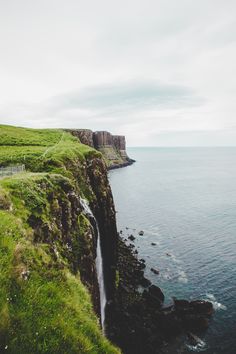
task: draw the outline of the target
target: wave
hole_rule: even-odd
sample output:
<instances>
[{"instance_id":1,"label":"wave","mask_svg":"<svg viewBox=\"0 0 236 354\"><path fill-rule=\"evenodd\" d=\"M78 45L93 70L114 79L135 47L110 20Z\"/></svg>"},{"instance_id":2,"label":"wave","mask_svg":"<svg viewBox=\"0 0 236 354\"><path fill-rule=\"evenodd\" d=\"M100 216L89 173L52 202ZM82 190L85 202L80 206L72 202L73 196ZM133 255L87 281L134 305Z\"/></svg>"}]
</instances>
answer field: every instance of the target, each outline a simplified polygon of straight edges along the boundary
<instances>
[{"instance_id":1,"label":"wave","mask_svg":"<svg viewBox=\"0 0 236 354\"><path fill-rule=\"evenodd\" d=\"M178 270L178 281L181 283L187 283L188 281L187 274L182 270Z\"/></svg>"},{"instance_id":2,"label":"wave","mask_svg":"<svg viewBox=\"0 0 236 354\"><path fill-rule=\"evenodd\" d=\"M199 352L204 351L207 349L207 345L206 342L205 342L199 338L198 339L198 343L195 345L186 344L186 347L190 350L195 352Z\"/></svg>"},{"instance_id":3,"label":"wave","mask_svg":"<svg viewBox=\"0 0 236 354\"><path fill-rule=\"evenodd\" d=\"M177 258L176 257L176 256L172 254L171 256L173 261L174 262L179 264L183 262Z\"/></svg>"},{"instance_id":4,"label":"wave","mask_svg":"<svg viewBox=\"0 0 236 354\"><path fill-rule=\"evenodd\" d=\"M215 297L214 294L208 294L208 293L205 295L207 299L206 300L210 301L212 303L214 310L227 310L227 307L224 305L218 302Z\"/></svg>"}]
</instances>

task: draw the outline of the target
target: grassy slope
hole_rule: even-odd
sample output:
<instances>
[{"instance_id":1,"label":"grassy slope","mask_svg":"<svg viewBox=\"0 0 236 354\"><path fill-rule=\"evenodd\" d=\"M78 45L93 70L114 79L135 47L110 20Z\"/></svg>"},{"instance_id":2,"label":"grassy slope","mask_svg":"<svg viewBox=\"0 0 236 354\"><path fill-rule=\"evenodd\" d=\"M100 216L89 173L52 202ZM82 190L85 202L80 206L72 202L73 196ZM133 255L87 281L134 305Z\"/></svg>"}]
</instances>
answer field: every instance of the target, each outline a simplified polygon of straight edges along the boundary
<instances>
[{"instance_id":1,"label":"grassy slope","mask_svg":"<svg viewBox=\"0 0 236 354\"><path fill-rule=\"evenodd\" d=\"M60 167L64 163L65 159L76 158L81 160L84 160L87 155L94 155L101 156L98 152L83 144L79 143L78 139L72 136L72 135L61 130L51 130L53 129L37 130L0 125L0 166L5 166L18 163L25 163L28 168L33 171L44 171L47 164L48 164L47 168L54 169L58 166Z\"/></svg>"},{"instance_id":2,"label":"grassy slope","mask_svg":"<svg viewBox=\"0 0 236 354\"><path fill-rule=\"evenodd\" d=\"M52 216L52 211L57 212L58 202L67 198L66 190L75 190L75 185L73 169L77 169L77 175L79 175L78 166L87 156L97 156L97 152L81 144L71 136L59 130L34 130L12 127L0 126L0 164L5 165L24 162L27 168L36 171L46 171L50 173L27 173L0 180L0 319L0 351L19 354L38 353L120 353L102 336L98 321L93 311L89 293L80 281L79 273L75 274L71 271L69 259L63 247L62 236ZM42 224L47 226L54 238L53 243L58 250L53 252L49 242L34 242L34 233L28 220L33 217L41 220ZM82 237L88 224L84 218L78 217L78 230ZM58 171L65 176L53 174Z\"/></svg>"}]
</instances>

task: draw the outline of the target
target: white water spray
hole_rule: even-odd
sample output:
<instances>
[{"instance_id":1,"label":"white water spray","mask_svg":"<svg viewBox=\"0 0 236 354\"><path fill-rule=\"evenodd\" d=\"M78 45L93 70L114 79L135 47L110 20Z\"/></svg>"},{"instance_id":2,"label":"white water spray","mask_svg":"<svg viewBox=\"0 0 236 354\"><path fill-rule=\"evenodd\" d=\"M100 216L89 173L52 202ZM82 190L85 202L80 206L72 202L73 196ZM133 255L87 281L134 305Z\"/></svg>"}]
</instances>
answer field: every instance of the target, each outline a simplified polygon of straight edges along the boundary
<instances>
[{"instance_id":1,"label":"white water spray","mask_svg":"<svg viewBox=\"0 0 236 354\"><path fill-rule=\"evenodd\" d=\"M95 226L96 224L97 238L96 259L96 267L98 283L99 286L100 300L101 324L104 333L105 329L105 317L106 297L104 280L103 267L103 263L101 249L101 243L100 234L96 218L94 216L86 200L81 198L80 199L81 204L83 207L83 211L85 215L91 217L89 218L93 219Z\"/></svg>"}]
</instances>

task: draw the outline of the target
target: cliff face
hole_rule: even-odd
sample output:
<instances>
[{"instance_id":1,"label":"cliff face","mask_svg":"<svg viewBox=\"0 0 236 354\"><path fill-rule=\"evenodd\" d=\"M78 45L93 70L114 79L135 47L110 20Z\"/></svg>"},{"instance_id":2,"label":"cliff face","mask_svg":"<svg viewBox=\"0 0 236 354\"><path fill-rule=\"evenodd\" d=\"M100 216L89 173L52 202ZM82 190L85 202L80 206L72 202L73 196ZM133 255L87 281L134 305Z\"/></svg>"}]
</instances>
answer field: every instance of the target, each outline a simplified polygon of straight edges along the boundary
<instances>
[{"instance_id":1,"label":"cliff face","mask_svg":"<svg viewBox=\"0 0 236 354\"><path fill-rule=\"evenodd\" d=\"M69 132L70 133L74 136L78 138L82 143L91 147L94 147L93 137L93 133L92 130L86 129L78 129L74 130L66 129L65 131Z\"/></svg>"},{"instance_id":2,"label":"cliff face","mask_svg":"<svg viewBox=\"0 0 236 354\"><path fill-rule=\"evenodd\" d=\"M104 147L109 147L113 145L113 139L112 134L106 131L98 131L94 133L94 143L96 148L98 149Z\"/></svg>"},{"instance_id":3,"label":"cliff face","mask_svg":"<svg viewBox=\"0 0 236 354\"><path fill-rule=\"evenodd\" d=\"M104 273L107 298L109 302L113 300L115 288L115 272L117 235L113 199L108 181L105 163L97 151L81 144L69 134L59 131L42 131L1 128L0 147L0 166L24 162L28 172L0 180L0 279L1 283L0 294L0 352L7 348L9 353L83 353L88 352L101 353L119 353L118 349L113 346L103 337L94 311L100 316L100 306L96 267L95 265L97 238L96 229L84 212L81 198L87 199L99 225L105 274ZM1 146L1 137L4 142Z\"/></svg>"},{"instance_id":4,"label":"cliff face","mask_svg":"<svg viewBox=\"0 0 236 354\"><path fill-rule=\"evenodd\" d=\"M82 143L93 147L102 153L104 157L106 164L109 169L117 168L130 165L135 161L130 159L127 154L126 149L126 145L125 136L116 135L112 135L112 134L106 131L99 131L93 132L90 130L85 130L82 129L78 130L66 130L74 136L76 136Z\"/></svg>"},{"instance_id":5,"label":"cliff face","mask_svg":"<svg viewBox=\"0 0 236 354\"><path fill-rule=\"evenodd\" d=\"M119 151L120 154L123 159L128 161L129 159L129 158L126 151L126 145L125 136L114 135L113 138L113 143L117 151Z\"/></svg>"},{"instance_id":6,"label":"cliff face","mask_svg":"<svg viewBox=\"0 0 236 354\"><path fill-rule=\"evenodd\" d=\"M90 161L87 167L87 175L94 194L96 198L93 199L90 204L99 226L101 237L101 248L103 259L104 274L107 300L108 302L114 300L115 290L116 269L117 259L117 232L115 212L114 204L112 194L107 175L105 164L101 158L97 158Z\"/></svg>"}]
</instances>

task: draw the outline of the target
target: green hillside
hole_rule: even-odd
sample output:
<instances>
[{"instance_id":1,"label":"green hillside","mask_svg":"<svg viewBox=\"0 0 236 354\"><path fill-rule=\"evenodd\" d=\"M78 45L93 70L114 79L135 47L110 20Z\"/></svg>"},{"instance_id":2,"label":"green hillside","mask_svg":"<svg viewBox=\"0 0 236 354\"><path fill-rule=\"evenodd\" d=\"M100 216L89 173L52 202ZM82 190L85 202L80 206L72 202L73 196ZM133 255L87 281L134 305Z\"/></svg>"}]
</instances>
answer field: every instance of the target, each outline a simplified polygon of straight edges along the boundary
<instances>
[{"instance_id":1,"label":"green hillside","mask_svg":"<svg viewBox=\"0 0 236 354\"><path fill-rule=\"evenodd\" d=\"M74 195L79 195L88 199L94 199L93 191L87 180L84 170L86 164L101 156L98 152L82 144L75 138L60 130L36 130L4 126L0 126L0 167L22 163L26 165L26 172L7 178L0 179L0 328L0 352L16 354L26 354L43 353L54 354L91 353L95 354L120 353L103 335L99 325L99 321L94 312L89 291L81 282L80 271L80 262L85 252L92 252L90 239L91 227L89 221L78 207L78 200Z\"/></svg>"},{"instance_id":2,"label":"green hillside","mask_svg":"<svg viewBox=\"0 0 236 354\"><path fill-rule=\"evenodd\" d=\"M62 130L45 129L37 130L26 128L16 128L16 127L0 125L0 166L13 165L19 163L24 163L29 170L36 171L45 171L46 166L51 170L56 167L63 167L65 159L69 159L78 158L82 161L90 154L98 156L102 156L95 150L80 143L78 139L67 133Z\"/></svg>"}]
</instances>

